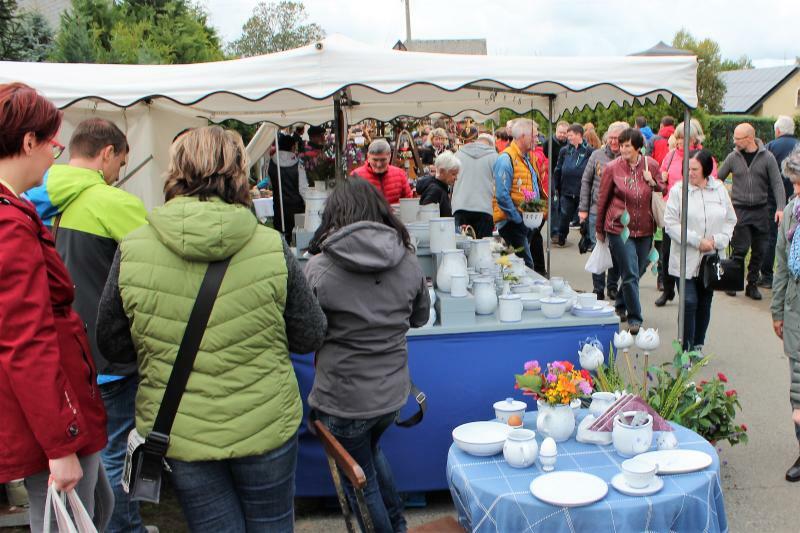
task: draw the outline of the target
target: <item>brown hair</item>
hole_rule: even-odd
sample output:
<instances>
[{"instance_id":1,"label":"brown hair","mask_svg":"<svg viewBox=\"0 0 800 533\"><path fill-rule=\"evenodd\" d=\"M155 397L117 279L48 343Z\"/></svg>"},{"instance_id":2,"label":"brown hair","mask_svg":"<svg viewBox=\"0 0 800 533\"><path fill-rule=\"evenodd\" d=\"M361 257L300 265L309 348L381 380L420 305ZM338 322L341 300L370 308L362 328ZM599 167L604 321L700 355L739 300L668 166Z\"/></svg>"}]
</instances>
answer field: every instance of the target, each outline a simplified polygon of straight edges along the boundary
<instances>
[{"instance_id":1,"label":"brown hair","mask_svg":"<svg viewBox=\"0 0 800 533\"><path fill-rule=\"evenodd\" d=\"M587 144L594 149L601 148L602 143L600 139L594 129L587 129L585 132L584 138Z\"/></svg>"},{"instance_id":2,"label":"brown hair","mask_svg":"<svg viewBox=\"0 0 800 533\"><path fill-rule=\"evenodd\" d=\"M61 124L62 112L56 108L54 104L42 96L34 89L27 85L18 83L0 84L0 158L12 157L18 155L22 151L24 137L29 132L34 133L38 142L51 140L57 133Z\"/></svg>"},{"instance_id":3,"label":"brown hair","mask_svg":"<svg viewBox=\"0 0 800 533\"><path fill-rule=\"evenodd\" d=\"M70 156L75 156L91 158L97 157L99 153L109 145L113 147L115 154L128 153L129 147L125 134L111 121L101 118L91 118L80 122L73 133L69 143Z\"/></svg>"},{"instance_id":4,"label":"brown hair","mask_svg":"<svg viewBox=\"0 0 800 533\"><path fill-rule=\"evenodd\" d=\"M251 205L248 178L248 162L245 148L241 136L236 132L216 125L194 129L185 133L174 142L170 151L170 161L164 188L165 200L168 201L178 196L199 196L204 202L213 196L217 196L229 204Z\"/></svg>"}]
</instances>

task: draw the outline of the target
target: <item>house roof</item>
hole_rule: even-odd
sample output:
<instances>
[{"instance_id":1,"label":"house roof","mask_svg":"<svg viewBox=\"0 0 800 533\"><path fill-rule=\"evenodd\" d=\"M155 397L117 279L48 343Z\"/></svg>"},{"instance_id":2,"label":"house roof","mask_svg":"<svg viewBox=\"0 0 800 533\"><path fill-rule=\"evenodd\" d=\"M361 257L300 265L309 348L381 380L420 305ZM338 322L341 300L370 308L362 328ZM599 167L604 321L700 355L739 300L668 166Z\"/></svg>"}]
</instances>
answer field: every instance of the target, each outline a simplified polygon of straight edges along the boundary
<instances>
[{"instance_id":1,"label":"house roof","mask_svg":"<svg viewBox=\"0 0 800 533\"><path fill-rule=\"evenodd\" d=\"M682 55L691 56L695 54L691 51L673 47L660 40L656 45L646 50L636 53L630 55L635 56L665 56Z\"/></svg>"},{"instance_id":2,"label":"house roof","mask_svg":"<svg viewBox=\"0 0 800 533\"><path fill-rule=\"evenodd\" d=\"M434 39L430 40L412 39L404 42L399 41L394 45L394 49L416 52L442 53L457 54L480 55L487 55L487 50L486 39Z\"/></svg>"},{"instance_id":3,"label":"house roof","mask_svg":"<svg viewBox=\"0 0 800 533\"><path fill-rule=\"evenodd\" d=\"M726 92L723 102L723 113L734 113L749 114L755 112L762 103L768 97L800 69L797 65L788 66L730 71L720 73L720 78L726 86Z\"/></svg>"}]
</instances>

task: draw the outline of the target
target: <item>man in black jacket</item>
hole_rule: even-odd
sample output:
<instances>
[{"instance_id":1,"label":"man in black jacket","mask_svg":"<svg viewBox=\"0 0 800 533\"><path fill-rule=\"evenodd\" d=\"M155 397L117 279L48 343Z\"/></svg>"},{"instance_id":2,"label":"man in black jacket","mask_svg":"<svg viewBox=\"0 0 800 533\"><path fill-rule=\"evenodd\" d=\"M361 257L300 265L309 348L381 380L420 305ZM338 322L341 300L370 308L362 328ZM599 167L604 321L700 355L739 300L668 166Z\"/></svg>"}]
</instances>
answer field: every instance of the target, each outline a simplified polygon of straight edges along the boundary
<instances>
[{"instance_id":1,"label":"man in black jacket","mask_svg":"<svg viewBox=\"0 0 800 533\"><path fill-rule=\"evenodd\" d=\"M416 190L420 197L420 205L433 204L439 204L440 217L449 217L453 216L450 198L450 190L457 179L461 167L461 163L451 151L443 151L435 160L435 176L427 176L417 181Z\"/></svg>"},{"instance_id":2,"label":"man in black jacket","mask_svg":"<svg viewBox=\"0 0 800 533\"><path fill-rule=\"evenodd\" d=\"M567 134L568 144L560 150L553 176L553 187L559 199L559 210L556 245L564 247L569 231L569 224L578 211L583 173L593 149L583 141L584 128L578 123L569 126Z\"/></svg>"}]
</instances>

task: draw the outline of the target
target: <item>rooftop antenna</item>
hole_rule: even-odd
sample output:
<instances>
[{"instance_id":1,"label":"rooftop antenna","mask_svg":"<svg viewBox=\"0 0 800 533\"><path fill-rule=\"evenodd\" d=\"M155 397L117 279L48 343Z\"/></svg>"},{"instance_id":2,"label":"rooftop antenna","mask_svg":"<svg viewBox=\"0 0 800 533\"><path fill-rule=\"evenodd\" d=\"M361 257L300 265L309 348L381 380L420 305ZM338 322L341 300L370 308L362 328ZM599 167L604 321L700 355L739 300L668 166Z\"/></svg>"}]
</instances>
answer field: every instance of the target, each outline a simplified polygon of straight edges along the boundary
<instances>
[{"instance_id":1,"label":"rooftop antenna","mask_svg":"<svg viewBox=\"0 0 800 533\"><path fill-rule=\"evenodd\" d=\"M410 6L410 0L403 0L405 5L405 12L406 34L406 44L410 43L411 37L411 29Z\"/></svg>"}]
</instances>

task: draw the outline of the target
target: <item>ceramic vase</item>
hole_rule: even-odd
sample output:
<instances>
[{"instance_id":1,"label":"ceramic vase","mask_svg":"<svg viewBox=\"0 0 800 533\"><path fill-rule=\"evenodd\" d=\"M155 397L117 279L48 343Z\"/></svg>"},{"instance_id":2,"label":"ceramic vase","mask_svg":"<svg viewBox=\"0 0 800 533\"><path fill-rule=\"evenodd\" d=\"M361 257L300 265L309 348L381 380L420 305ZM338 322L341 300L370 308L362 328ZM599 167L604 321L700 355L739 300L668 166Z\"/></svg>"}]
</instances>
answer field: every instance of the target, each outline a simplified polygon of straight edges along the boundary
<instances>
[{"instance_id":1,"label":"ceramic vase","mask_svg":"<svg viewBox=\"0 0 800 533\"><path fill-rule=\"evenodd\" d=\"M537 401L538 413L536 423L538 432L546 437L550 437L557 442L564 442L570 438L575 429L575 419L574 412L569 405L557 404L559 405L552 405L540 400Z\"/></svg>"}]
</instances>

